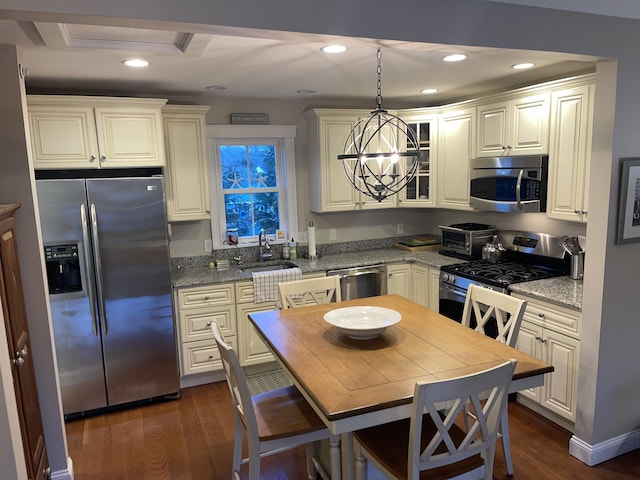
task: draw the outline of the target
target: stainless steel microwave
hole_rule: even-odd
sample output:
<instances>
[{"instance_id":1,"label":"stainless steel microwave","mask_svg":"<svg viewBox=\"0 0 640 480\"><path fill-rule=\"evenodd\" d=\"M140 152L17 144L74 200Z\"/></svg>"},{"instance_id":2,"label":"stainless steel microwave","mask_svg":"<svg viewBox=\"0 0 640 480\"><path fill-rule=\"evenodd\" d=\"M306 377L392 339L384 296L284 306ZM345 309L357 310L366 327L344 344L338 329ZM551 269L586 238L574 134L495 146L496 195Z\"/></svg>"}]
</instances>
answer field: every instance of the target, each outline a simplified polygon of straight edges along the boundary
<instances>
[{"instance_id":1,"label":"stainless steel microwave","mask_svg":"<svg viewBox=\"0 0 640 480\"><path fill-rule=\"evenodd\" d=\"M502 212L546 212L548 169L548 156L514 156L510 157L477 158L470 161L470 203L473 208L480 210Z\"/></svg>"}]
</instances>

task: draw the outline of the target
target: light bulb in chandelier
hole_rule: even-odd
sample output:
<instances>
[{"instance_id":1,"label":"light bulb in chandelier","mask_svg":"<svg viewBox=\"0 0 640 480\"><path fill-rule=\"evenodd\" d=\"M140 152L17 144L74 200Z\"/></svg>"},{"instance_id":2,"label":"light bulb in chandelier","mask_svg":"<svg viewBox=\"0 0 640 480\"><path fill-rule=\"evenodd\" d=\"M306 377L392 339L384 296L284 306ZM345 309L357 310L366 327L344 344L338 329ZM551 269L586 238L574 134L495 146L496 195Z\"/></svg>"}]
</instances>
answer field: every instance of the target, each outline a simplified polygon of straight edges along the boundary
<instances>
[{"instance_id":1,"label":"light bulb in chandelier","mask_svg":"<svg viewBox=\"0 0 640 480\"><path fill-rule=\"evenodd\" d=\"M342 154L337 157L343 164L344 170L351 184L359 191L381 202L388 197L401 191L415 176L419 161L419 148L415 132L406 122L382 108L381 81L381 50L377 49L377 72L378 76L376 106L369 116L357 122L347 136Z\"/></svg>"}]
</instances>

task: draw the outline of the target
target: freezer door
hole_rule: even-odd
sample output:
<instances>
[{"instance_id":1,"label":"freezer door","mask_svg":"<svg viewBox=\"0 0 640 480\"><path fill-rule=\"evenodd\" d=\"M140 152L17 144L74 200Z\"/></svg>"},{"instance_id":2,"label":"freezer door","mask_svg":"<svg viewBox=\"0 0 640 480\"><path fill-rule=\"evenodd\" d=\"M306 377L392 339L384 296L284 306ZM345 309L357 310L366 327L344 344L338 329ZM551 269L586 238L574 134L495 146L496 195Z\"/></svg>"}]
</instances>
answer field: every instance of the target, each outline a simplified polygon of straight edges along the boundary
<instances>
[{"instance_id":1,"label":"freezer door","mask_svg":"<svg viewBox=\"0 0 640 480\"><path fill-rule=\"evenodd\" d=\"M87 180L89 208L92 213L92 229L94 240L97 285L100 293L98 302L104 313L102 322L104 359L109 406L179 392L179 383L171 289L167 231L162 183L162 177L142 178L96 179Z\"/></svg>"},{"instance_id":2,"label":"freezer door","mask_svg":"<svg viewBox=\"0 0 640 480\"><path fill-rule=\"evenodd\" d=\"M90 238L83 235L83 211L86 219L86 197L84 180L38 180L36 186L44 246L77 244L82 291L53 294L49 296L60 386L62 395L63 411L65 415L99 408L107 406L101 339L94 303L91 298L95 290L92 274Z\"/></svg>"}]
</instances>

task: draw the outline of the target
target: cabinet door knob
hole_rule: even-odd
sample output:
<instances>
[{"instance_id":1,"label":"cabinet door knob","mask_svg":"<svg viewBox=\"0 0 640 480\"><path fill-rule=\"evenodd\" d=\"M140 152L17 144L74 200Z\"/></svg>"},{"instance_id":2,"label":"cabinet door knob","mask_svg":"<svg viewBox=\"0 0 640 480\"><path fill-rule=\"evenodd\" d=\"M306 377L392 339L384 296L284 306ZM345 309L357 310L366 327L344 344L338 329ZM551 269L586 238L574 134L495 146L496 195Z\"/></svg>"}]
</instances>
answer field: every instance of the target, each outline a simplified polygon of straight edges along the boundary
<instances>
[{"instance_id":1,"label":"cabinet door knob","mask_svg":"<svg viewBox=\"0 0 640 480\"><path fill-rule=\"evenodd\" d=\"M207 295L205 295L204 298L204 300L208 300L211 298Z\"/></svg>"},{"instance_id":2,"label":"cabinet door knob","mask_svg":"<svg viewBox=\"0 0 640 480\"><path fill-rule=\"evenodd\" d=\"M538 313L538 316L541 318L545 318L545 314L543 313Z\"/></svg>"},{"instance_id":3,"label":"cabinet door knob","mask_svg":"<svg viewBox=\"0 0 640 480\"><path fill-rule=\"evenodd\" d=\"M96 158L96 156L94 155L90 155L89 160L91 163L95 162Z\"/></svg>"},{"instance_id":4,"label":"cabinet door knob","mask_svg":"<svg viewBox=\"0 0 640 480\"><path fill-rule=\"evenodd\" d=\"M106 157L107 159L106 155L101 155L100 157L100 161L102 162L106 161Z\"/></svg>"}]
</instances>

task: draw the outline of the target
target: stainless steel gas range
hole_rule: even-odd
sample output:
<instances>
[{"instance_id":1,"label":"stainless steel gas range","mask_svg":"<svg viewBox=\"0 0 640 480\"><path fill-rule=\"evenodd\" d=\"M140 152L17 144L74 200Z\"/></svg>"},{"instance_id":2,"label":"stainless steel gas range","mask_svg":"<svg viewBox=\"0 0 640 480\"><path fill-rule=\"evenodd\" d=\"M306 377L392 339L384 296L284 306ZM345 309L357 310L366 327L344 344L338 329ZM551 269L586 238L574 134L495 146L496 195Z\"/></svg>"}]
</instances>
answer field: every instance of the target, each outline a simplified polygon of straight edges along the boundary
<instances>
[{"instance_id":1,"label":"stainless steel gas range","mask_svg":"<svg viewBox=\"0 0 640 480\"><path fill-rule=\"evenodd\" d=\"M566 275L570 268L557 237L545 234L517 231L499 231L497 237L507 250L503 262L495 263L485 260L474 260L441 267L439 286L439 308L440 313L457 321L461 321L468 285L474 284L504 293L509 293L509 286L516 283L549 278Z\"/></svg>"}]
</instances>

